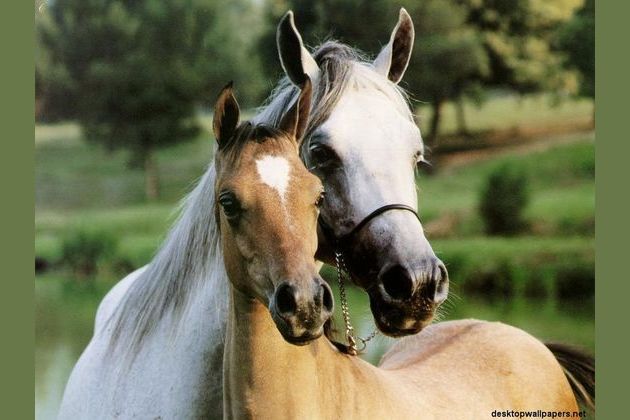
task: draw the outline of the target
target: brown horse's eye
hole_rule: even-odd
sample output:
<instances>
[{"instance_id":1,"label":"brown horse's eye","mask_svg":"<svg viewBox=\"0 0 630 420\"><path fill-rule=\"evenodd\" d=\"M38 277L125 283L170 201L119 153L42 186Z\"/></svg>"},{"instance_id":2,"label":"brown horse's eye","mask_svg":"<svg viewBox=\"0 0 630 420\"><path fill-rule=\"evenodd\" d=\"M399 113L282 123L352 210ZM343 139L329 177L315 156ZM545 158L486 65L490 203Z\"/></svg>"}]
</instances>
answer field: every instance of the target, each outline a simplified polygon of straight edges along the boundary
<instances>
[{"instance_id":1,"label":"brown horse's eye","mask_svg":"<svg viewBox=\"0 0 630 420\"><path fill-rule=\"evenodd\" d=\"M234 221L241 213L241 207L239 202L235 195L230 191L223 191L219 196L219 203L223 209L225 215L230 221Z\"/></svg>"}]
</instances>

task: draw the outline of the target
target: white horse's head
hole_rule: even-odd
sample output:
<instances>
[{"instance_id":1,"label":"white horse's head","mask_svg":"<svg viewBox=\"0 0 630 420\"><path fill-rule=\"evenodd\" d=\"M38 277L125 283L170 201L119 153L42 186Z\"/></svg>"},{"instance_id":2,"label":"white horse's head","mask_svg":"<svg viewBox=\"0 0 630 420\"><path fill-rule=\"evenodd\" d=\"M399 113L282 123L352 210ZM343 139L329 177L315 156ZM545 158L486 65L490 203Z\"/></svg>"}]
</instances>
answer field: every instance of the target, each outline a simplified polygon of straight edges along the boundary
<instances>
[{"instance_id":1,"label":"white horse's head","mask_svg":"<svg viewBox=\"0 0 630 420\"><path fill-rule=\"evenodd\" d=\"M335 262L334 252L341 252L355 283L369 292L372 311L379 329L386 334L396 336L416 333L430 322L438 305L446 299L448 292L448 276L444 265L435 255L425 236L417 214L418 202L415 180L415 169L424 152L420 130L416 126L405 95L397 83L402 79L411 55L414 37L413 23L405 10L401 8L399 20L387 44L373 61L365 61L351 48L335 42L326 42L311 54L304 46L290 11L278 25L277 42L282 65L289 80L296 86L302 86L306 74L313 81L314 97L309 124L301 155L308 168L322 180L326 190L326 197L321 208L318 258L328 262ZM297 90L281 86L275 97L286 109L297 96Z\"/></svg>"}]
</instances>

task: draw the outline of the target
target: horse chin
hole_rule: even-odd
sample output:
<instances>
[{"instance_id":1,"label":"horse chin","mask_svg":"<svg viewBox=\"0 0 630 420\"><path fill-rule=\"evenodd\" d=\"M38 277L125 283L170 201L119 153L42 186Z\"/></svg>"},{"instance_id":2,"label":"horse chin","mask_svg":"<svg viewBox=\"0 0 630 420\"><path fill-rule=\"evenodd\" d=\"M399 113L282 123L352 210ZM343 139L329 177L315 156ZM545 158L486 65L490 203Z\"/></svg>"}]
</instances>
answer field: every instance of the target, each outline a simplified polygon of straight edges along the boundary
<instances>
[{"instance_id":1,"label":"horse chin","mask_svg":"<svg viewBox=\"0 0 630 420\"><path fill-rule=\"evenodd\" d=\"M309 344L323 335L323 326L318 328L317 330L313 332L303 330L305 329L300 328L300 332L298 335L294 330L294 328L290 326L272 310L272 318L277 328L284 340L290 344L298 346L304 346Z\"/></svg>"},{"instance_id":2,"label":"horse chin","mask_svg":"<svg viewBox=\"0 0 630 420\"><path fill-rule=\"evenodd\" d=\"M315 340L321 337L323 333L323 330L314 334L306 333L298 337L294 336L283 335L283 338L290 344L298 346L304 346L309 344Z\"/></svg>"},{"instance_id":3,"label":"horse chin","mask_svg":"<svg viewBox=\"0 0 630 420\"><path fill-rule=\"evenodd\" d=\"M410 308L403 305L394 305L385 301L375 293L370 295L370 307L377 327L384 335L396 338L410 335L414 335L418 333L433 322L435 309L424 307L418 311L418 305L410 305Z\"/></svg>"}]
</instances>

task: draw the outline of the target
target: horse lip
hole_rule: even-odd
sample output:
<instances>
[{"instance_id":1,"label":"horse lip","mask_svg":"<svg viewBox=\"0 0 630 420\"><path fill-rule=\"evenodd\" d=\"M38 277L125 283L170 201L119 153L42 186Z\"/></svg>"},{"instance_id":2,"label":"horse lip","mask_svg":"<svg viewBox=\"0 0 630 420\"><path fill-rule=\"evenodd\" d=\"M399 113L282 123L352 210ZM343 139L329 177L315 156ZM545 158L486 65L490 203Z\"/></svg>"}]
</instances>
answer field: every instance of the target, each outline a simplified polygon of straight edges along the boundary
<instances>
[{"instance_id":1,"label":"horse lip","mask_svg":"<svg viewBox=\"0 0 630 420\"><path fill-rule=\"evenodd\" d=\"M397 338L416 334L420 332L426 326L424 322L419 322L418 327L408 328L399 328L392 326L389 322L385 320L383 316L375 317L375 322L377 327L381 332L387 336Z\"/></svg>"},{"instance_id":2,"label":"horse lip","mask_svg":"<svg viewBox=\"0 0 630 420\"><path fill-rule=\"evenodd\" d=\"M396 322L392 323L391 318L397 318L412 319L402 313L400 309L393 306L377 296L370 295L370 304L376 326L384 335L396 338L411 335L417 334L429 324L433 318L433 313L431 312L421 319L416 319L413 327L398 327L394 324L401 324L404 322Z\"/></svg>"},{"instance_id":3,"label":"horse lip","mask_svg":"<svg viewBox=\"0 0 630 420\"><path fill-rule=\"evenodd\" d=\"M283 335L284 339L291 344L299 346L304 346L321 337L324 332L320 330L317 334L312 334L306 333L301 336L297 337L293 336Z\"/></svg>"}]
</instances>

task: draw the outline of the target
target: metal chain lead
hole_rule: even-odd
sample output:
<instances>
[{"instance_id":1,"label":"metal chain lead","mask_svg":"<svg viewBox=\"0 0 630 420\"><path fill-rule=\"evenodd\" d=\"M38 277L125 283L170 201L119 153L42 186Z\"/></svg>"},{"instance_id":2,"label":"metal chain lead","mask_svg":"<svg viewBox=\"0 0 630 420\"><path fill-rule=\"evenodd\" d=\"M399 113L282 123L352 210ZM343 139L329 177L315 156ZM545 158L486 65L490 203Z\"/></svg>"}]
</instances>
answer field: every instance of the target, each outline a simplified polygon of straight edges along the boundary
<instances>
[{"instance_id":1,"label":"metal chain lead","mask_svg":"<svg viewBox=\"0 0 630 420\"><path fill-rule=\"evenodd\" d=\"M367 343L377 335L377 330L374 330L367 338L362 338L355 335L354 329L351 323L346 292L344 282L344 274L349 272L347 268L341 252L337 251L335 253L335 258L337 273L337 277L339 288L342 314L345 326L346 339L347 339L349 346L349 353L352 355L356 355L367 347ZM361 341L361 348L357 348L357 340Z\"/></svg>"}]
</instances>

